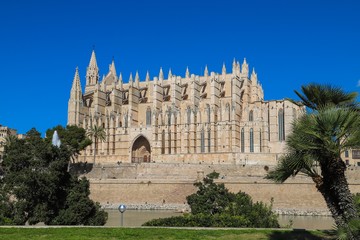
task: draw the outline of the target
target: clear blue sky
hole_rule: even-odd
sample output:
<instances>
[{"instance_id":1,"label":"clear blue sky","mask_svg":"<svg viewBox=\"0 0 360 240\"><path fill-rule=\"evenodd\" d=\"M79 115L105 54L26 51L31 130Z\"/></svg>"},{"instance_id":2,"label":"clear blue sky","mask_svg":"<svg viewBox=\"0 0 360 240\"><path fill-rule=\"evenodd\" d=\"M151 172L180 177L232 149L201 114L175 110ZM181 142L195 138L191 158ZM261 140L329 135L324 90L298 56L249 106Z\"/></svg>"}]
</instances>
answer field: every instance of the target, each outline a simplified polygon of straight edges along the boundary
<instances>
[{"instance_id":1,"label":"clear blue sky","mask_svg":"<svg viewBox=\"0 0 360 240\"><path fill-rule=\"evenodd\" d=\"M12 0L0 2L0 124L15 128L22 134L34 126L43 133L47 129L58 124L66 125L69 94L76 66L78 65L83 88L85 83L86 70L94 44L101 76L108 72L108 66L114 56L117 72L122 72L125 82L131 72L138 70L142 81L148 69L151 76L158 75L161 66L166 74L171 66L173 74L184 76L186 67L194 74L202 74L206 63L210 71L220 72L224 61L229 71L234 57L242 61L245 56L251 68L255 67L259 80L263 86L266 100L281 99L294 96L293 90L309 82L329 83L342 87L348 91L359 91L360 69L360 1L334 0L323 1L309 0L280 1L252 0L164 1L153 0L119 1L114 0L88 1L73 0L69 1Z\"/></svg>"}]
</instances>

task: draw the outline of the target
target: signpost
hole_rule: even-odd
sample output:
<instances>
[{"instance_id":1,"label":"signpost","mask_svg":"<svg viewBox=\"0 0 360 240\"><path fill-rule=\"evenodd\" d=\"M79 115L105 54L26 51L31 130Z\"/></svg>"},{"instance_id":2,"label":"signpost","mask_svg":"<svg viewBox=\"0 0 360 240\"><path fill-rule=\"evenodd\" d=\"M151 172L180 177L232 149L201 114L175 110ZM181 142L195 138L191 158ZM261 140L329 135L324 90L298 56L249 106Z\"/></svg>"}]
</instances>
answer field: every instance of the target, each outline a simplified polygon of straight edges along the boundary
<instances>
[{"instance_id":1,"label":"signpost","mask_svg":"<svg viewBox=\"0 0 360 240\"><path fill-rule=\"evenodd\" d=\"M123 226L123 214L126 210L126 206L122 204L120 204L120 207L119 205L118 209L121 214L121 224L120 222L121 225L119 226Z\"/></svg>"}]
</instances>

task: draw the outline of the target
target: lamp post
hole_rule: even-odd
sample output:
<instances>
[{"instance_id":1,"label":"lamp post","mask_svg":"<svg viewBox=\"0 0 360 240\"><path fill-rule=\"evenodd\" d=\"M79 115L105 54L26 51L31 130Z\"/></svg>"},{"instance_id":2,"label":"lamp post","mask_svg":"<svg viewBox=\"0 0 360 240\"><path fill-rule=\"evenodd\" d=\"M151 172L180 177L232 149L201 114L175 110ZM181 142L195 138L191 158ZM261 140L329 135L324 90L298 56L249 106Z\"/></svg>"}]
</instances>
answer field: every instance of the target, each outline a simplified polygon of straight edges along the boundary
<instances>
[{"instance_id":1,"label":"lamp post","mask_svg":"<svg viewBox=\"0 0 360 240\"><path fill-rule=\"evenodd\" d=\"M119 226L123 226L123 214L126 210L126 206L122 204L120 204L120 207L119 205L118 209L121 214L121 224L120 222L121 225Z\"/></svg>"}]
</instances>

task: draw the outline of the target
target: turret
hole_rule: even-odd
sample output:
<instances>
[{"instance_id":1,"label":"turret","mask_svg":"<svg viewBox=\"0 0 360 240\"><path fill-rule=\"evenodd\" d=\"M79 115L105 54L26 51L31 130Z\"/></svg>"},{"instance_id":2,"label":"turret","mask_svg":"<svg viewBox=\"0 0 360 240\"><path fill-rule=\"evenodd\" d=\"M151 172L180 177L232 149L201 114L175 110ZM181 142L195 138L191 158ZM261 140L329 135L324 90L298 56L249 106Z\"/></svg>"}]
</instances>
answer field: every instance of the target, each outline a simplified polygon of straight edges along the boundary
<instances>
[{"instance_id":1,"label":"turret","mask_svg":"<svg viewBox=\"0 0 360 240\"><path fill-rule=\"evenodd\" d=\"M250 81L251 80L252 81L252 85L257 85L257 75L254 68L253 69L251 75Z\"/></svg>"},{"instance_id":2,"label":"turret","mask_svg":"<svg viewBox=\"0 0 360 240\"><path fill-rule=\"evenodd\" d=\"M78 69L77 67L75 73L70 94L70 98L68 104L68 125L76 125L80 126L83 116L82 110L83 102L83 98L80 79Z\"/></svg>"},{"instance_id":3,"label":"turret","mask_svg":"<svg viewBox=\"0 0 360 240\"><path fill-rule=\"evenodd\" d=\"M147 84L148 82L149 84L150 78L149 71L147 71L145 80Z\"/></svg>"},{"instance_id":4,"label":"turret","mask_svg":"<svg viewBox=\"0 0 360 240\"><path fill-rule=\"evenodd\" d=\"M111 64L109 66L109 72L110 72L115 76L117 76L115 66L114 59L113 59Z\"/></svg>"},{"instance_id":5,"label":"turret","mask_svg":"<svg viewBox=\"0 0 360 240\"><path fill-rule=\"evenodd\" d=\"M129 88L133 86L133 80L132 73L130 73L129 80L128 82Z\"/></svg>"},{"instance_id":6,"label":"turret","mask_svg":"<svg viewBox=\"0 0 360 240\"><path fill-rule=\"evenodd\" d=\"M188 66L186 69L185 78L190 78L190 74Z\"/></svg>"},{"instance_id":7,"label":"turret","mask_svg":"<svg viewBox=\"0 0 360 240\"><path fill-rule=\"evenodd\" d=\"M168 79L169 81L172 77L172 72L170 67L168 74Z\"/></svg>"},{"instance_id":8,"label":"turret","mask_svg":"<svg viewBox=\"0 0 360 240\"><path fill-rule=\"evenodd\" d=\"M246 78L248 78L249 72L249 67L246 61L246 59L245 57L242 65L242 74L245 75Z\"/></svg>"},{"instance_id":9,"label":"turret","mask_svg":"<svg viewBox=\"0 0 360 240\"><path fill-rule=\"evenodd\" d=\"M99 79L99 70L97 64L95 52L93 49L91 56L89 64L87 68L86 77L86 87L85 92L88 92L88 90L92 90L94 88L90 88L88 87L93 86L98 83Z\"/></svg>"},{"instance_id":10,"label":"turret","mask_svg":"<svg viewBox=\"0 0 360 240\"><path fill-rule=\"evenodd\" d=\"M237 65L236 64L236 60L234 57L232 65L232 73L235 74L236 72Z\"/></svg>"},{"instance_id":11,"label":"turret","mask_svg":"<svg viewBox=\"0 0 360 240\"><path fill-rule=\"evenodd\" d=\"M226 68L225 63L223 63L222 70L222 75L226 75Z\"/></svg>"},{"instance_id":12,"label":"turret","mask_svg":"<svg viewBox=\"0 0 360 240\"><path fill-rule=\"evenodd\" d=\"M164 76L162 68L160 68L159 75L159 79L162 84L163 79L164 81Z\"/></svg>"},{"instance_id":13,"label":"turret","mask_svg":"<svg viewBox=\"0 0 360 240\"><path fill-rule=\"evenodd\" d=\"M118 87L120 90L123 89L123 82L122 73L120 73L118 80Z\"/></svg>"},{"instance_id":14,"label":"turret","mask_svg":"<svg viewBox=\"0 0 360 240\"><path fill-rule=\"evenodd\" d=\"M208 77L209 75L209 73L207 65L205 67L204 73L204 77Z\"/></svg>"},{"instance_id":15,"label":"turret","mask_svg":"<svg viewBox=\"0 0 360 240\"><path fill-rule=\"evenodd\" d=\"M139 76L138 71L136 71L135 80L135 87L138 88L139 88L139 84L140 80Z\"/></svg>"}]
</instances>

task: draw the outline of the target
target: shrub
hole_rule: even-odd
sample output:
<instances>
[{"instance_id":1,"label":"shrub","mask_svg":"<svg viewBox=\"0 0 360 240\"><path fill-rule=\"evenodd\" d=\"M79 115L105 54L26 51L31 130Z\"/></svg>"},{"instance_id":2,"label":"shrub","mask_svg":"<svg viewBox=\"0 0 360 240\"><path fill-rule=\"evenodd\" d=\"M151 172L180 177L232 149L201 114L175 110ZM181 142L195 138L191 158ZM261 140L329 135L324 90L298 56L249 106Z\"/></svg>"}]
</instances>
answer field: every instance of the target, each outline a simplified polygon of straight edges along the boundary
<instances>
[{"instance_id":1,"label":"shrub","mask_svg":"<svg viewBox=\"0 0 360 240\"><path fill-rule=\"evenodd\" d=\"M235 194L230 192L223 184L218 184L214 182L214 179L218 178L219 174L214 172L205 177L202 182L195 183L194 185L198 187L198 191L195 193L188 196L187 199L189 205L192 213L181 216L152 220L143 224L145 226L193 227L251 227L274 228L279 227L277 216L271 211L272 205L268 206L261 202L254 203L249 195L243 192L239 192Z\"/></svg>"}]
</instances>

